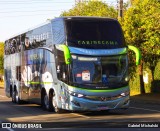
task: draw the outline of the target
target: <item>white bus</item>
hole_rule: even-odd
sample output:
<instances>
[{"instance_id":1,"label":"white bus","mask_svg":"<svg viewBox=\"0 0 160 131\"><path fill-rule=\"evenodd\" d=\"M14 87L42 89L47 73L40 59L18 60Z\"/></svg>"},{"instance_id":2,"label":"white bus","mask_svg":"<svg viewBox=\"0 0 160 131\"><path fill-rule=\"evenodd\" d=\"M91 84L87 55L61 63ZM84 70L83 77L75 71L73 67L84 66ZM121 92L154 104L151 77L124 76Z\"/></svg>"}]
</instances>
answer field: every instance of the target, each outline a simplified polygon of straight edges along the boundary
<instances>
[{"instance_id":1,"label":"white bus","mask_svg":"<svg viewBox=\"0 0 160 131\"><path fill-rule=\"evenodd\" d=\"M5 92L8 97L12 97L12 101L19 104L24 101L28 101L41 104L44 109L51 111L60 112L62 109L76 111L96 111L116 109L118 108L123 109L128 108L130 100L129 93L130 95L128 72L128 46L126 46L122 30L120 25L117 20L109 18L93 17L62 17L60 18L55 18L40 26L17 35L5 41L5 54L4 59L5 81ZM137 47L129 46L131 47L137 50ZM139 61L138 56L137 59Z\"/></svg>"}]
</instances>

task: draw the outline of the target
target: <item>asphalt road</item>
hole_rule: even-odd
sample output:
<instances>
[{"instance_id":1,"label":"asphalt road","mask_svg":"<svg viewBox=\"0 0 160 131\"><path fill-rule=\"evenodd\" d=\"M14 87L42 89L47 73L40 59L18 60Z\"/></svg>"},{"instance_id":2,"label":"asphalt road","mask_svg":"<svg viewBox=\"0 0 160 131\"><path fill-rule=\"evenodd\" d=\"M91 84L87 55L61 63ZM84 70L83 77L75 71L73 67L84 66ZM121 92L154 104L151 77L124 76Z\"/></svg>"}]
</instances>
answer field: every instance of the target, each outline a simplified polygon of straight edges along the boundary
<instances>
[{"instance_id":1,"label":"asphalt road","mask_svg":"<svg viewBox=\"0 0 160 131\"><path fill-rule=\"evenodd\" d=\"M135 129L139 130L139 128L135 128L141 126L140 130L144 129L143 126L158 126L158 128L152 128L153 129L160 129L160 105L147 104L138 102L139 103L131 102L130 107L128 110L115 110L107 112L80 112L82 113L74 112L66 112L61 114L57 114L53 112L48 112L41 109L40 105L32 104L26 104L18 105L11 102L11 98L7 98L5 95L4 90L0 88L0 120L1 128L2 124L2 123L11 122L15 123L16 124L20 124L24 126L28 126L29 123L31 127L32 126L38 126L42 127L43 130L56 129L76 128L78 130L82 130L79 128L95 128L91 130L93 130L97 128L108 128L112 127L112 131L114 127L119 128L119 131L123 128L129 128L135 130ZM8 130L10 131L19 130L21 129L16 129L16 125L14 129L0 129L1 130ZM151 128L145 128L145 130L150 130Z\"/></svg>"}]
</instances>

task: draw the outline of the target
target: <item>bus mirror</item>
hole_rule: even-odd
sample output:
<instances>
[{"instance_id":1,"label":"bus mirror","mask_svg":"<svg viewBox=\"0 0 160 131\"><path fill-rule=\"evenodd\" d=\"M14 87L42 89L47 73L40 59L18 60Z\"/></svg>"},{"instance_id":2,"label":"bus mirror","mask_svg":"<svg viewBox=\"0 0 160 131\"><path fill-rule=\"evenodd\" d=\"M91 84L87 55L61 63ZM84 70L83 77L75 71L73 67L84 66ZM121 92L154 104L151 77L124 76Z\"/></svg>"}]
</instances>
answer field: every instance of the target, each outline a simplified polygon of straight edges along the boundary
<instances>
[{"instance_id":1,"label":"bus mirror","mask_svg":"<svg viewBox=\"0 0 160 131\"><path fill-rule=\"evenodd\" d=\"M141 54L140 50L136 47L131 45L128 45L128 48L133 51L135 52L136 56L136 65L139 65L140 63L141 58Z\"/></svg>"},{"instance_id":2,"label":"bus mirror","mask_svg":"<svg viewBox=\"0 0 160 131\"><path fill-rule=\"evenodd\" d=\"M71 56L68 46L64 45L61 45L62 48L64 52L65 63L68 64L72 63L71 62Z\"/></svg>"}]
</instances>

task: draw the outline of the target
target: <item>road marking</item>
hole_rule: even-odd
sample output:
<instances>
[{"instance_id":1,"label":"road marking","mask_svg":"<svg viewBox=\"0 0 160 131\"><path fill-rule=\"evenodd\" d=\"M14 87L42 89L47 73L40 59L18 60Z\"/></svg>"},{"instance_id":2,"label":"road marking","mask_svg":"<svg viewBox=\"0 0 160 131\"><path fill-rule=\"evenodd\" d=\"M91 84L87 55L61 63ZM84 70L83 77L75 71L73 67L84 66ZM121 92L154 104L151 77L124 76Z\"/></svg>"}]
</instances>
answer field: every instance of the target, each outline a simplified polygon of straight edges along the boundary
<instances>
[{"instance_id":1,"label":"road marking","mask_svg":"<svg viewBox=\"0 0 160 131\"><path fill-rule=\"evenodd\" d=\"M131 107L130 108L143 110L149 111L156 112L160 113L160 111L158 110L147 109L143 108Z\"/></svg>"},{"instance_id":2,"label":"road marking","mask_svg":"<svg viewBox=\"0 0 160 131\"><path fill-rule=\"evenodd\" d=\"M0 97L4 97L6 96L0 95Z\"/></svg>"},{"instance_id":3,"label":"road marking","mask_svg":"<svg viewBox=\"0 0 160 131\"><path fill-rule=\"evenodd\" d=\"M78 116L86 118L91 118L89 117L82 115L75 113L70 113L76 116Z\"/></svg>"}]
</instances>

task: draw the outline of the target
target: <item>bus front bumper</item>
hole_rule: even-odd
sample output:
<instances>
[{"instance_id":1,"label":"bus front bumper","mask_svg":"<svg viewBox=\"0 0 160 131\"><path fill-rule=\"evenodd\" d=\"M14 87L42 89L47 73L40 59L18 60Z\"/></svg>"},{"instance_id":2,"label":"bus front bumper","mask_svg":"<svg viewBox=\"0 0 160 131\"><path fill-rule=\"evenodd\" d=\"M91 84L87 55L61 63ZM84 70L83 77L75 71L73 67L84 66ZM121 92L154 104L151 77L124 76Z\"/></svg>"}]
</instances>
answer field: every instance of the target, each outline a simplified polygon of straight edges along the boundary
<instances>
[{"instance_id":1,"label":"bus front bumper","mask_svg":"<svg viewBox=\"0 0 160 131\"><path fill-rule=\"evenodd\" d=\"M79 98L72 96L70 98L69 110L82 111L99 111L104 110L119 109L127 109L129 106L130 101L129 97L130 99L129 95L122 97L114 100L100 101L89 100L84 98Z\"/></svg>"}]
</instances>

